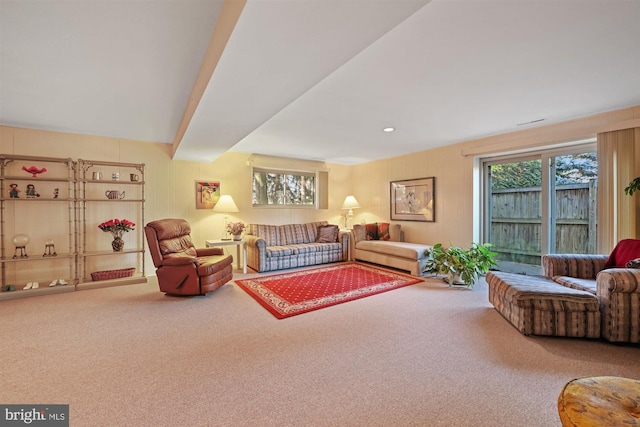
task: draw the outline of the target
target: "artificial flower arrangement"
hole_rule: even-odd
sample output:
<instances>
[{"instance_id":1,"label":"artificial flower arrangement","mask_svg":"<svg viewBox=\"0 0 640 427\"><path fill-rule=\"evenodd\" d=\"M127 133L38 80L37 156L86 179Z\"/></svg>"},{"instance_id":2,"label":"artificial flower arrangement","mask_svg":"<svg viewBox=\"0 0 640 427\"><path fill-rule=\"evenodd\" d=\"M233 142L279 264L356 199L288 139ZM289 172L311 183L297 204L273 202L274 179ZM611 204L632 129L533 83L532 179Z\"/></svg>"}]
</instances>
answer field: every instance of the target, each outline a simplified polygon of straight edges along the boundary
<instances>
[{"instance_id":1,"label":"artificial flower arrangement","mask_svg":"<svg viewBox=\"0 0 640 427\"><path fill-rule=\"evenodd\" d=\"M237 222L233 223L228 223L226 227L227 231L231 234L233 235L237 235L243 232L245 228L246 227L244 223L240 222Z\"/></svg>"},{"instance_id":2,"label":"artificial flower arrangement","mask_svg":"<svg viewBox=\"0 0 640 427\"><path fill-rule=\"evenodd\" d=\"M121 219L112 219L99 224L98 226L102 231L106 232L110 232L113 234L123 234L121 233L134 230L135 223L132 222L125 219L119 220Z\"/></svg>"}]
</instances>

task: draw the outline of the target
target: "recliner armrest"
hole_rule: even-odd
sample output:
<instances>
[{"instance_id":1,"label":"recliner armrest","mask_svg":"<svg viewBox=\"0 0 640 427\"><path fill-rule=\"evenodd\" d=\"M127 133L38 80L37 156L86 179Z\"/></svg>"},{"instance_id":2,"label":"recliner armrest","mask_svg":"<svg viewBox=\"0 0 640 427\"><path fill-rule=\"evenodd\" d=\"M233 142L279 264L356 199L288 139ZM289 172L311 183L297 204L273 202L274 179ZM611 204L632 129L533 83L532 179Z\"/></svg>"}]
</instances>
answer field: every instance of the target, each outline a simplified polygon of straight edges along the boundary
<instances>
[{"instance_id":1,"label":"recliner armrest","mask_svg":"<svg viewBox=\"0 0 640 427\"><path fill-rule=\"evenodd\" d=\"M164 266L176 266L192 264L197 265L197 258L193 257L167 257L163 259L162 264Z\"/></svg>"},{"instance_id":2,"label":"recliner armrest","mask_svg":"<svg viewBox=\"0 0 640 427\"><path fill-rule=\"evenodd\" d=\"M219 255L223 255L224 253L224 249L219 247L211 247L209 248L204 248L196 249L197 256L199 257L206 256Z\"/></svg>"}]
</instances>

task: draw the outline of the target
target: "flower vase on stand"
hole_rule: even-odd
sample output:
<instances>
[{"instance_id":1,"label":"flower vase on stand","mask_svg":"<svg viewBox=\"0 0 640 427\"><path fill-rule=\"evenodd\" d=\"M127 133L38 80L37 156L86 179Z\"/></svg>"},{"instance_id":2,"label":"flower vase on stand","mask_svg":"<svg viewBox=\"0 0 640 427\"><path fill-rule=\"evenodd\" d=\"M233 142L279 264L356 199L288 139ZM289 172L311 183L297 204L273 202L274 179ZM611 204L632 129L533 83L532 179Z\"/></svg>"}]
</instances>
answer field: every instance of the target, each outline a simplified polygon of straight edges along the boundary
<instances>
[{"instance_id":1,"label":"flower vase on stand","mask_svg":"<svg viewBox=\"0 0 640 427\"><path fill-rule=\"evenodd\" d=\"M232 236L233 241L241 241L242 239L242 234L245 228L246 227L244 223L240 222L236 222L234 223L228 223L225 228L228 233Z\"/></svg>"},{"instance_id":2,"label":"flower vase on stand","mask_svg":"<svg viewBox=\"0 0 640 427\"><path fill-rule=\"evenodd\" d=\"M112 243L112 247L114 252L119 252L123 251L124 245L124 240L122 239L123 231L121 230L114 230L116 231L112 231L113 239Z\"/></svg>"},{"instance_id":3,"label":"flower vase on stand","mask_svg":"<svg viewBox=\"0 0 640 427\"><path fill-rule=\"evenodd\" d=\"M98 225L98 228L105 232L109 232L113 235L112 246L114 252L119 252L123 251L124 246L124 242L122 238L124 232L134 231L135 223L125 219L112 219L102 223Z\"/></svg>"}]
</instances>

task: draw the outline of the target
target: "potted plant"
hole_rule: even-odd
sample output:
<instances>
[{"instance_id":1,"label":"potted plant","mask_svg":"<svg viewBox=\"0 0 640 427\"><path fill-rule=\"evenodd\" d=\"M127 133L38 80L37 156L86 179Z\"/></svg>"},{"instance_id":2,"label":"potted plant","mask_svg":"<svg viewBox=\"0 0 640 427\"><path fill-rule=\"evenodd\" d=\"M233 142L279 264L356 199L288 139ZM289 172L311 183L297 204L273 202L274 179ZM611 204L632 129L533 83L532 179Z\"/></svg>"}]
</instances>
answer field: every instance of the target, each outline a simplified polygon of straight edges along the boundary
<instances>
[{"instance_id":1,"label":"potted plant","mask_svg":"<svg viewBox=\"0 0 640 427\"><path fill-rule=\"evenodd\" d=\"M233 223L228 223L226 227L227 231L233 236L233 240L237 240L237 241L241 240L241 235L245 228L245 224L241 222L235 222Z\"/></svg>"},{"instance_id":2,"label":"potted plant","mask_svg":"<svg viewBox=\"0 0 640 427\"><path fill-rule=\"evenodd\" d=\"M434 245L432 249L425 251L427 258L423 272L427 272L438 275L446 275L445 280L451 287L455 284L463 284L470 288L472 287L480 276L487 273L490 268L497 265L495 257L499 254L490 250L491 243L480 244L474 242L469 249L463 249L459 247L452 247L445 249L441 243Z\"/></svg>"}]
</instances>

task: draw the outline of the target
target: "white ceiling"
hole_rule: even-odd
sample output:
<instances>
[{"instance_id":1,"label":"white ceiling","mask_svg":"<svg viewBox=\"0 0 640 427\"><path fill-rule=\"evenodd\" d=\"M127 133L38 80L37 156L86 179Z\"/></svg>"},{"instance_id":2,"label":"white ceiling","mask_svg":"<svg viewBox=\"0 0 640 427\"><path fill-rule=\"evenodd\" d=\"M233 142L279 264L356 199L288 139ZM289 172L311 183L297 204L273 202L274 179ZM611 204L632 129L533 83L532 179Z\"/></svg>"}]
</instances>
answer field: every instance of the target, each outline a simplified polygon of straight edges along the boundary
<instances>
[{"instance_id":1,"label":"white ceiling","mask_svg":"<svg viewBox=\"0 0 640 427\"><path fill-rule=\"evenodd\" d=\"M176 151L175 158L210 162L227 150L355 164L524 128L516 124L545 119L536 126L640 104L640 0L248 0ZM173 143L224 0L103 0L49 0L36 2L0 0L0 124L13 126ZM381 132L386 125L398 128L394 133Z\"/></svg>"}]
</instances>

